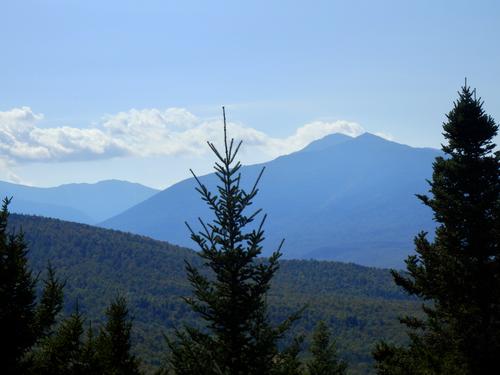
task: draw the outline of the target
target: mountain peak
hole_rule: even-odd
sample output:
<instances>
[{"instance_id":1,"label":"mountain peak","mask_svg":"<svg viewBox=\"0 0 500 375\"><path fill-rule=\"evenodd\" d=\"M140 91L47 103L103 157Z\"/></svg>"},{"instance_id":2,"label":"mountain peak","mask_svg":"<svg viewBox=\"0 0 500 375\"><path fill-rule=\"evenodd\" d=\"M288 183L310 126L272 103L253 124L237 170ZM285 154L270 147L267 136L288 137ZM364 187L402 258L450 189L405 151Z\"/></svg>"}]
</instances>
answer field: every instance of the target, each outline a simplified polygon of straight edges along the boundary
<instances>
[{"instance_id":1,"label":"mountain peak","mask_svg":"<svg viewBox=\"0 0 500 375\"><path fill-rule=\"evenodd\" d=\"M373 134L373 133L366 132L355 138L358 139L371 140L375 140L388 141L388 140L378 135Z\"/></svg>"},{"instance_id":2,"label":"mountain peak","mask_svg":"<svg viewBox=\"0 0 500 375\"><path fill-rule=\"evenodd\" d=\"M329 148L339 144L354 139L347 135L340 133L333 133L312 142L300 151L305 152L311 152L322 151Z\"/></svg>"},{"instance_id":3,"label":"mountain peak","mask_svg":"<svg viewBox=\"0 0 500 375\"><path fill-rule=\"evenodd\" d=\"M264 248L269 250L284 237L288 239L285 257L298 258L334 259L373 266L400 267L403 259L412 248L412 237L421 230L431 230L434 224L432 216L414 197L414 193L428 191L426 180L432 175L432 163L439 153L435 150L421 150L386 140L376 135L366 133L356 138L341 134L332 134L312 143L303 150L263 163L267 168L256 203L273 217L266 226L267 239ZM101 224L105 227L142 234L186 246L192 245L188 232L184 227L183 222L196 223L198 217L207 217L209 210L199 202L199 197L193 187L196 183L192 178L170 187ZM260 171L260 166L244 166L242 170L245 181L253 182ZM200 177L202 183L209 189L216 189L217 180L214 174Z\"/></svg>"}]
</instances>

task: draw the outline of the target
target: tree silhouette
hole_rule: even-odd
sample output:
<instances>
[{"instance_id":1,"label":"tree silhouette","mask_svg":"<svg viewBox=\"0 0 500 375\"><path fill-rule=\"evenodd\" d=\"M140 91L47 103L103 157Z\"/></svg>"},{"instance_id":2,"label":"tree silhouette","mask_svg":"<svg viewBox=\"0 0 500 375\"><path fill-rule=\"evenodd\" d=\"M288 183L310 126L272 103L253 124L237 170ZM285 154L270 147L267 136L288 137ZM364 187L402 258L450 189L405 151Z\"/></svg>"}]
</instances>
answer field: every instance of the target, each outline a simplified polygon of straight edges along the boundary
<instances>
[{"instance_id":1,"label":"tree silhouette","mask_svg":"<svg viewBox=\"0 0 500 375\"><path fill-rule=\"evenodd\" d=\"M63 283L58 280L53 269L49 266L41 296L37 301L36 292L37 278L29 268L27 256L28 250L22 232L14 233L7 233L7 227L9 214L8 207L11 199L4 198L0 215L0 351L2 358L0 362L1 374L21 374L26 372L29 367L30 360L28 354L32 348L44 338L51 334L56 318L62 307L63 291Z\"/></svg>"},{"instance_id":2,"label":"tree silhouette","mask_svg":"<svg viewBox=\"0 0 500 375\"><path fill-rule=\"evenodd\" d=\"M430 242L425 233L420 233L415 240L417 254L406 259L407 273L393 272L395 282L410 294L423 299L424 320L406 316L402 321L410 330L410 345L405 348L381 343L374 353L379 374L489 374L492 369L500 369L500 207L499 155L493 153L494 148L493 137L497 134L498 126L492 118L483 111L483 103L465 83L443 127L447 143L441 147L446 156L436 158L430 189L431 196L419 195L423 203L433 210L435 220L438 224L434 240Z\"/></svg>"},{"instance_id":3,"label":"tree silhouette","mask_svg":"<svg viewBox=\"0 0 500 375\"><path fill-rule=\"evenodd\" d=\"M199 270L188 263L186 268L189 281L193 289L193 296L185 299L189 305L206 323L205 329L190 327L178 332L176 342L169 341L171 350L170 365L175 374L229 374L233 375L254 374L264 375L271 373L279 353L277 343L298 316L292 316L277 327L272 327L267 316L266 296L272 279L278 269L282 242L276 251L266 260L260 258L264 236L263 226L266 218L265 214L257 225L248 230L262 209L247 213L258 190L257 186L264 170L259 175L252 188L248 192L241 187L240 162L235 160L242 142L235 145L233 138L228 142L225 112L223 107L224 127L224 150L220 153L213 143L207 142L216 157L215 172L219 182L216 194L211 193L198 177L193 173L198 185L196 189L216 218L209 224L200 219L201 231L196 233L188 224L192 238L200 249L199 255L203 260L209 272Z\"/></svg>"}]
</instances>

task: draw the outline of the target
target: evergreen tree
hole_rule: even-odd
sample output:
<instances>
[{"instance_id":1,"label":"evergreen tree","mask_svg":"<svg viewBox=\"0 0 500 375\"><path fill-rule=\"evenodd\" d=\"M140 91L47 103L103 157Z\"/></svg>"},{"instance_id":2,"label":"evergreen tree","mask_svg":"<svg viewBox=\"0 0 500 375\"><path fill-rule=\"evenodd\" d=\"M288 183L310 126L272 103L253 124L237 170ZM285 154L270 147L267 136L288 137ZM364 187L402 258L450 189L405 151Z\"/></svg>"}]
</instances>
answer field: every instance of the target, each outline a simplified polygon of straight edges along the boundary
<instances>
[{"instance_id":1,"label":"evergreen tree","mask_svg":"<svg viewBox=\"0 0 500 375\"><path fill-rule=\"evenodd\" d=\"M303 366L299 356L304 337L300 336L301 337L295 337L291 344L282 351L278 355L275 360L274 366L272 373L274 375L303 375Z\"/></svg>"},{"instance_id":2,"label":"evergreen tree","mask_svg":"<svg viewBox=\"0 0 500 375\"><path fill-rule=\"evenodd\" d=\"M33 374L48 375L82 375L87 373L88 367L84 360L83 356L85 345L84 340L83 315L77 310L61 323L54 335L46 339L42 344L40 349L36 352L35 357Z\"/></svg>"},{"instance_id":3,"label":"evergreen tree","mask_svg":"<svg viewBox=\"0 0 500 375\"><path fill-rule=\"evenodd\" d=\"M94 331L90 323L85 335L84 324L84 318L77 307L76 311L67 318L63 320L55 333L51 336L46 338L35 352L34 356L32 373L41 375L62 374L72 375L89 374L114 375L139 375L139 363L135 356L131 354L130 332L132 327L125 299L120 297L110 304L106 311L107 321L97 337L94 337Z\"/></svg>"},{"instance_id":4,"label":"evergreen tree","mask_svg":"<svg viewBox=\"0 0 500 375\"><path fill-rule=\"evenodd\" d=\"M36 290L37 278L33 274L28 265L27 255L28 251L22 232L16 233L7 233L7 227L9 214L8 209L9 199L5 198L0 215L0 351L1 359L0 369L2 374L16 374L25 373L29 367L29 359L27 355L38 342L51 333L51 328L55 322L55 318L62 308L62 294L63 284L56 277L53 269L49 266L48 274L40 300L37 303Z\"/></svg>"},{"instance_id":5,"label":"evergreen tree","mask_svg":"<svg viewBox=\"0 0 500 375\"><path fill-rule=\"evenodd\" d=\"M53 328L56 322L56 315L62 310L63 304L63 288L65 283L60 281L56 276L54 268L49 263L47 270L47 276L45 280L43 280L44 287L40 298L40 302L35 309L35 330L39 339L50 336L53 332Z\"/></svg>"},{"instance_id":6,"label":"evergreen tree","mask_svg":"<svg viewBox=\"0 0 500 375\"><path fill-rule=\"evenodd\" d=\"M393 272L395 282L409 293L423 299L424 318L407 317L401 320L410 330L410 344L407 348L381 343L374 352L378 374L490 374L493 369L500 370L500 206L499 155L494 153L493 137L497 134L498 127L493 119L484 112L482 102L466 84L462 89L443 127L447 144L441 147L446 156L436 158L430 189L431 196L419 196L423 203L433 209L435 220L438 224L434 240L430 241L423 232L415 238L416 254L406 259L407 273Z\"/></svg>"},{"instance_id":7,"label":"evergreen tree","mask_svg":"<svg viewBox=\"0 0 500 375\"><path fill-rule=\"evenodd\" d=\"M82 343L80 351L80 356L83 370L85 374L104 374L104 361L100 358L99 347L96 337L94 335L94 331L91 322L89 322L89 327L88 327L85 341Z\"/></svg>"},{"instance_id":8,"label":"evergreen tree","mask_svg":"<svg viewBox=\"0 0 500 375\"><path fill-rule=\"evenodd\" d=\"M310 350L313 358L307 363L308 375L342 375L346 374L347 364L338 358L335 342L331 340L331 336L328 327L325 322L320 321L315 330L312 337L312 342Z\"/></svg>"},{"instance_id":9,"label":"evergreen tree","mask_svg":"<svg viewBox=\"0 0 500 375\"><path fill-rule=\"evenodd\" d=\"M228 374L232 375L271 374L279 352L276 344L297 317L291 317L277 327L272 327L267 319L266 296L272 279L278 269L281 245L267 260L259 259L264 238L263 226L266 216L252 229L248 229L261 210L257 210L252 213L247 212L258 191L257 185L262 175L263 169L250 191L241 188L240 161L235 161L241 142L236 147L232 138L228 143L227 137L225 112L224 117L224 150L220 153L212 143L207 142L218 160L215 165L216 175L220 183L217 189L218 194L214 194L193 174L198 184L197 190L215 216L214 222L207 224L200 219L203 230L197 233L190 229L192 238L200 248L199 254L210 272L202 272L188 263L187 268L188 278L194 290L193 297L185 299L188 304L206 322L206 331L191 327L177 333L177 341L168 343L171 350L170 367L175 374Z\"/></svg>"},{"instance_id":10,"label":"evergreen tree","mask_svg":"<svg viewBox=\"0 0 500 375\"><path fill-rule=\"evenodd\" d=\"M139 374L139 362L135 356L131 353L131 337L132 322L129 316L126 300L122 297L117 297L106 310L107 321L104 329L102 329L98 338L98 357L104 369L103 374L110 375L134 375Z\"/></svg>"}]
</instances>

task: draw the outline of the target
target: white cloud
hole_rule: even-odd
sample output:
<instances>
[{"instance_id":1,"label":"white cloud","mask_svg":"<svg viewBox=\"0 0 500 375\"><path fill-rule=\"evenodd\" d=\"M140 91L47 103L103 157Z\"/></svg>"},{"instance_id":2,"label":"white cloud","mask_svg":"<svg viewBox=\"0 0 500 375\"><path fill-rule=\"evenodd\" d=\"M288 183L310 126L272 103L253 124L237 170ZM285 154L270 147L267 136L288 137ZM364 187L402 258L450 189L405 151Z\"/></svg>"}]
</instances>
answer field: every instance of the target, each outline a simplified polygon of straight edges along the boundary
<instances>
[{"instance_id":1,"label":"white cloud","mask_svg":"<svg viewBox=\"0 0 500 375\"><path fill-rule=\"evenodd\" d=\"M327 135L335 133L339 133L354 137L358 136L364 132L364 129L357 123L339 120L341 121L326 122L324 121L315 121L307 124L297 129L293 135L283 139L276 139L275 142L281 145L282 153L289 153L303 148L314 141L322 138Z\"/></svg>"},{"instance_id":2,"label":"white cloud","mask_svg":"<svg viewBox=\"0 0 500 375\"><path fill-rule=\"evenodd\" d=\"M27 182L25 181L15 173L14 174L13 168L14 166L12 162L4 158L0 158L0 180L19 184L23 184L27 185Z\"/></svg>"},{"instance_id":3,"label":"white cloud","mask_svg":"<svg viewBox=\"0 0 500 375\"><path fill-rule=\"evenodd\" d=\"M222 126L222 120L202 119L182 108L132 110L104 117L99 124L86 128L62 126L48 128L39 126L39 122L43 119L43 115L34 113L28 106L0 112L0 159L11 162L24 162L31 161L50 162L101 159L124 156L152 156L188 154L193 155L204 155L208 150L206 140L220 145ZM293 135L283 138L272 137L258 130L233 122L228 123L228 130L231 137L244 140L243 155L247 162L263 161L281 155L299 150L311 142L332 133L341 133L353 136L363 133L363 128L357 123L342 121L327 122L323 121L315 121L298 128Z\"/></svg>"},{"instance_id":4,"label":"white cloud","mask_svg":"<svg viewBox=\"0 0 500 375\"><path fill-rule=\"evenodd\" d=\"M7 160L20 162L27 161L53 161L84 160L126 155L130 153L129 149L121 143L115 140L108 134L97 128L80 129L66 126L51 128L43 128L37 127L37 123L42 119L43 115L33 113L29 107L23 107L0 113L0 157Z\"/></svg>"},{"instance_id":5,"label":"white cloud","mask_svg":"<svg viewBox=\"0 0 500 375\"><path fill-rule=\"evenodd\" d=\"M373 133L376 135L390 141L394 141L396 140L394 136L391 134L386 133L382 132L375 132L377 133Z\"/></svg>"}]
</instances>

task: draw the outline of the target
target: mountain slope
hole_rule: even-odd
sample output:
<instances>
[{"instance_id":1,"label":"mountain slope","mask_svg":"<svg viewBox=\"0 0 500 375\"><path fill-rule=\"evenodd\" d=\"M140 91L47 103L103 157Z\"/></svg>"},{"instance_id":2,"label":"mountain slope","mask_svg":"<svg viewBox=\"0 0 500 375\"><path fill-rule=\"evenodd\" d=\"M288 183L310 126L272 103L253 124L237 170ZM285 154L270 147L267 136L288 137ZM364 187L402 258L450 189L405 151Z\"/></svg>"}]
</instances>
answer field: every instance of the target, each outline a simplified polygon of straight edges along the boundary
<instances>
[{"instance_id":1,"label":"mountain slope","mask_svg":"<svg viewBox=\"0 0 500 375\"><path fill-rule=\"evenodd\" d=\"M401 267L404 259L412 250L412 238L419 230L431 230L433 226L431 214L415 197L414 193L425 193L428 188L425 180L431 176L433 159L440 153L432 149L418 149L388 141L379 137L366 133L356 138L334 135L326 137L297 152L263 164L244 167L242 173L245 183L251 184L262 166L266 167L255 206L263 208L268 214L267 229L267 252L272 251L282 237L286 238L284 253L287 258L307 258L337 260L357 263L370 266ZM146 235L185 246L191 245L184 221L196 224L198 217L210 217L194 189L196 185L192 178L175 185L122 213L104 222L102 226ZM213 190L216 183L214 175L202 176L201 181Z\"/></svg>"},{"instance_id":2,"label":"mountain slope","mask_svg":"<svg viewBox=\"0 0 500 375\"><path fill-rule=\"evenodd\" d=\"M117 214L135 205L157 193L157 190L139 184L115 180L109 180L91 184L82 183L61 185L57 187L43 188L20 185L0 181L0 196L6 196L13 197L11 211L26 214L33 214L84 223L97 223Z\"/></svg>"},{"instance_id":3,"label":"mountain slope","mask_svg":"<svg viewBox=\"0 0 500 375\"><path fill-rule=\"evenodd\" d=\"M199 266L201 261L193 251L141 236L79 224L33 216L11 215L9 222L11 229L22 227L29 246L30 262L36 272L43 271L49 261L56 269L60 277L65 280L66 313L70 313L77 301L80 311L85 313L96 327L102 319L102 312L111 299L119 293L125 295L128 300L134 319L134 340L141 356L151 365L156 365L166 350L162 334L186 323L199 324L180 297L190 295L190 288L185 276L184 259ZM283 261L271 288L269 299L270 317L275 323L307 304L305 312L295 327L295 333L303 332L308 336L319 319L325 320L333 330L342 356L350 361L352 374L371 374L371 351L378 340L383 339L401 343L406 337L396 317L418 310L418 302L410 299L395 286L388 271L342 263L298 260Z\"/></svg>"}]
</instances>

